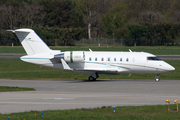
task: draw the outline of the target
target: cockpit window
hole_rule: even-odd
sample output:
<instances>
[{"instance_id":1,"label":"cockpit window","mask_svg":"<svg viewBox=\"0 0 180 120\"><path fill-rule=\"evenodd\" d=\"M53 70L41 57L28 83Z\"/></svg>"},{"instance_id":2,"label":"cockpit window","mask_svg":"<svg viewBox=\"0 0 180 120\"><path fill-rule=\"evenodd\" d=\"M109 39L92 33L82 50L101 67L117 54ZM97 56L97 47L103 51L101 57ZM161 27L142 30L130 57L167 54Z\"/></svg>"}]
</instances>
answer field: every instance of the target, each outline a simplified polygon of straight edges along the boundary
<instances>
[{"instance_id":1,"label":"cockpit window","mask_svg":"<svg viewBox=\"0 0 180 120\"><path fill-rule=\"evenodd\" d=\"M160 61L161 61L161 59L157 57L147 57L147 60Z\"/></svg>"}]
</instances>

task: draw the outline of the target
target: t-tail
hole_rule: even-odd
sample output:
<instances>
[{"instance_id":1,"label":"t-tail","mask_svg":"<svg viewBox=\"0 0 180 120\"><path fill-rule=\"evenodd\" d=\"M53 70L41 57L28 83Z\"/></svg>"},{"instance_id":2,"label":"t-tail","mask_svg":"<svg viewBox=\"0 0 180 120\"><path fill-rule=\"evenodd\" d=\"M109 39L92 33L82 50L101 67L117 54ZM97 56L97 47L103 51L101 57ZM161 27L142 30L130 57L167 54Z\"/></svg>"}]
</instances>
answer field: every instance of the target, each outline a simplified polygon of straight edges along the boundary
<instances>
[{"instance_id":1,"label":"t-tail","mask_svg":"<svg viewBox=\"0 0 180 120\"><path fill-rule=\"evenodd\" d=\"M28 55L40 54L44 53L48 53L52 51L46 44L34 31L35 30L29 29L15 29L17 30L12 30L12 32L14 32L18 38L21 43L27 54Z\"/></svg>"}]
</instances>

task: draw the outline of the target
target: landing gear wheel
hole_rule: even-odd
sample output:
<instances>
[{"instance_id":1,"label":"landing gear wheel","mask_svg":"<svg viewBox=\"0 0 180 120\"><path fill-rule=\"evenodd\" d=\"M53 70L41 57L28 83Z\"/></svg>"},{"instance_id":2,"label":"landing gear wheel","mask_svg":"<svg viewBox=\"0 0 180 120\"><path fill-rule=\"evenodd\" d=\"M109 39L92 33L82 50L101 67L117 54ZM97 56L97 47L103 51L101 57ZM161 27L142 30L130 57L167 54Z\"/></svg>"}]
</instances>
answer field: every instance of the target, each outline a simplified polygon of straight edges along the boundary
<instances>
[{"instance_id":1,"label":"landing gear wheel","mask_svg":"<svg viewBox=\"0 0 180 120\"><path fill-rule=\"evenodd\" d=\"M89 76L88 80L89 78L89 81L95 81L97 79L93 78L95 77Z\"/></svg>"},{"instance_id":2,"label":"landing gear wheel","mask_svg":"<svg viewBox=\"0 0 180 120\"><path fill-rule=\"evenodd\" d=\"M155 81L158 82L161 80L158 78L156 78Z\"/></svg>"},{"instance_id":3,"label":"landing gear wheel","mask_svg":"<svg viewBox=\"0 0 180 120\"><path fill-rule=\"evenodd\" d=\"M157 82L159 82L160 81L159 76L160 78L160 74L157 74L155 80Z\"/></svg>"}]
</instances>

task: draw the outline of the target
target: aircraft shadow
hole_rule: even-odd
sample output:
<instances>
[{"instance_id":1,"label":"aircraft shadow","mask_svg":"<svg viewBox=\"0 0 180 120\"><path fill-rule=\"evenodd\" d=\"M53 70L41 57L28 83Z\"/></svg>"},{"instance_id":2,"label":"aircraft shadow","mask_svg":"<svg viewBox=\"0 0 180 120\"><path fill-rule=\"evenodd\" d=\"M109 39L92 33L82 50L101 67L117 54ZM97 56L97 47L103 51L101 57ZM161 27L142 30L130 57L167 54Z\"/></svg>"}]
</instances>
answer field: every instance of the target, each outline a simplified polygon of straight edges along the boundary
<instances>
[{"instance_id":1,"label":"aircraft shadow","mask_svg":"<svg viewBox=\"0 0 180 120\"><path fill-rule=\"evenodd\" d=\"M123 80L109 80L99 79L94 81L90 81L87 79L72 79L67 82L77 83L84 82L90 83L103 82L112 82L125 81Z\"/></svg>"},{"instance_id":2,"label":"aircraft shadow","mask_svg":"<svg viewBox=\"0 0 180 120\"><path fill-rule=\"evenodd\" d=\"M125 79L119 80L109 80L99 79L95 81L90 81L87 79L71 79L69 80L63 80L64 82L67 81L67 83L87 83L85 82L90 83L95 83L108 82L144 82L145 83L150 82L150 83L155 81L153 80L123 80Z\"/></svg>"}]
</instances>

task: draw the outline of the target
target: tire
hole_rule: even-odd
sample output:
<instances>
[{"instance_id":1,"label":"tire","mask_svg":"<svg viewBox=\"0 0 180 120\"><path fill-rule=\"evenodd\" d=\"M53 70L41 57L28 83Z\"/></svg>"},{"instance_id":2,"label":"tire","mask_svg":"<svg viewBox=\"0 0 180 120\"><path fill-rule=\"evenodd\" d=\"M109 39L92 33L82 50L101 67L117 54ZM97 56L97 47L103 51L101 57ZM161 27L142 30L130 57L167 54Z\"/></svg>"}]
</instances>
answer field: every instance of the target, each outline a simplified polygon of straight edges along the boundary
<instances>
[{"instance_id":1,"label":"tire","mask_svg":"<svg viewBox=\"0 0 180 120\"><path fill-rule=\"evenodd\" d=\"M158 78L156 78L155 81L158 82L161 80Z\"/></svg>"},{"instance_id":2,"label":"tire","mask_svg":"<svg viewBox=\"0 0 180 120\"><path fill-rule=\"evenodd\" d=\"M94 81L96 79L94 77L90 76L89 76L88 80L90 81Z\"/></svg>"}]
</instances>

